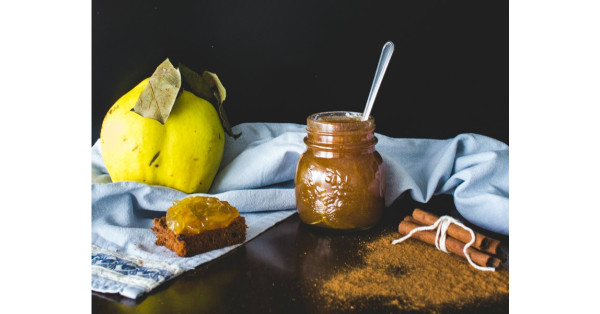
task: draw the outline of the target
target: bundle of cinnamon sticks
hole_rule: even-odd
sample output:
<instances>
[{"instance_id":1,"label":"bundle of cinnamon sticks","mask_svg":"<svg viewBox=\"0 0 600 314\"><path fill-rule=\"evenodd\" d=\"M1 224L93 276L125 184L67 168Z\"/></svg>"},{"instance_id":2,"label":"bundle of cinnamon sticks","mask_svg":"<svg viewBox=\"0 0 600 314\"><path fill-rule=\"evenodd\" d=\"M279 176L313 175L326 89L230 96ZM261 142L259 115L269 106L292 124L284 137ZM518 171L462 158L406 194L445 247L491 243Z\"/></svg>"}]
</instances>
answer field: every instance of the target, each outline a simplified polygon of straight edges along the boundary
<instances>
[{"instance_id":1,"label":"bundle of cinnamon sticks","mask_svg":"<svg viewBox=\"0 0 600 314\"><path fill-rule=\"evenodd\" d=\"M475 241L467 250L467 252L474 263L480 266L499 268L505 258L503 252L499 249L500 241L475 232ZM466 258L463 251L465 244L471 241L471 233L456 224L450 224L447 231L446 246L447 251L462 257ZM421 226L429 226L434 224L440 218L435 215L417 208L413 211L412 216L406 216L403 221L399 224L398 228L399 234L406 235L412 230ZM416 231L412 236L413 238L435 246L436 230Z\"/></svg>"}]
</instances>

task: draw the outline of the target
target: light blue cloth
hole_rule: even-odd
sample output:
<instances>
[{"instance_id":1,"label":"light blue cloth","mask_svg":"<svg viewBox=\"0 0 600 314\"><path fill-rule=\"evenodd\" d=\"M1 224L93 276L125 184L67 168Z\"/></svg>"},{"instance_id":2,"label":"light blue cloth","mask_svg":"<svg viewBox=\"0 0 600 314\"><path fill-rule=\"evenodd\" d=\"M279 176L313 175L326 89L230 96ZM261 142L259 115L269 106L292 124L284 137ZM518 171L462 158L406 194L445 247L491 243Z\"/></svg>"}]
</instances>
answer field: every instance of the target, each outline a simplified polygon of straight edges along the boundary
<instances>
[{"instance_id":1,"label":"light blue cloth","mask_svg":"<svg viewBox=\"0 0 600 314\"><path fill-rule=\"evenodd\" d=\"M166 248L154 245L155 237L151 230L153 217L163 214L172 202L189 195L173 189L134 182L111 183L102 159L99 141L92 148L92 290L102 292L119 293L130 298L136 298L175 276L226 253L236 246L230 247L182 259ZM386 207L407 190L415 201L426 203L434 194L452 194L458 211L468 221L485 229L508 235L509 229L508 146L500 141L478 134L462 134L446 140L391 138L377 133L379 141L376 148L383 157L386 173ZM301 153L306 150L302 139L306 136L305 125L269 123L246 123L234 127L234 131L244 133L236 140L226 136L224 157L209 194L228 201L239 210L249 225L247 241L295 212L295 198L293 182L296 164Z\"/></svg>"}]
</instances>

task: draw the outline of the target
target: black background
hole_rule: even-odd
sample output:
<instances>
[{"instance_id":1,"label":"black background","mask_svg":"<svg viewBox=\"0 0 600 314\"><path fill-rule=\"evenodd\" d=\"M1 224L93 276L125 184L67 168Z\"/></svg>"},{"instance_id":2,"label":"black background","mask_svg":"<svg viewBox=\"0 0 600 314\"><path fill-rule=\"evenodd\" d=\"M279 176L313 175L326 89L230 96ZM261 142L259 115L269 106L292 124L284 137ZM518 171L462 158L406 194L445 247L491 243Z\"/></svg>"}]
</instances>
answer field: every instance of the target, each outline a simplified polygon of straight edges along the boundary
<instances>
[{"instance_id":1,"label":"black background","mask_svg":"<svg viewBox=\"0 0 600 314\"><path fill-rule=\"evenodd\" d=\"M197 71L208 70L217 73L227 89L226 107L232 126L244 122L284 122L303 123L310 113L337 110L363 111L383 44L390 39L395 43L395 51L381 87L372 113L376 120L377 132L394 137L447 138L466 132L483 134L508 143L508 3L503 1L170 1L140 1L94 0L92 4L92 143L98 140L103 117L114 102L143 79L151 75L158 64L168 57L174 62L180 62Z\"/></svg>"}]
</instances>

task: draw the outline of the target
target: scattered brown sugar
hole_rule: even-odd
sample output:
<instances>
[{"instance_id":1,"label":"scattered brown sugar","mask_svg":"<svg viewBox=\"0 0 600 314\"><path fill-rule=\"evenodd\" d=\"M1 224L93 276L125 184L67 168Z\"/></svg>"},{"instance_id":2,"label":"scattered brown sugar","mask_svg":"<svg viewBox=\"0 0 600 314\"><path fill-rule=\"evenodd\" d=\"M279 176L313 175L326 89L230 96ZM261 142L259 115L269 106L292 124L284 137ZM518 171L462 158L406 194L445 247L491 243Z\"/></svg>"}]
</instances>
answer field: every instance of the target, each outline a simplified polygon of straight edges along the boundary
<instances>
[{"instance_id":1,"label":"scattered brown sugar","mask_svg":"<svg viewBox=\"0 0 600 314\"><path fill-rule=\"evenodd\" d=\"M399 235L390 232L369 243L365 243L359 253L364 262L358 265L351 265L320 283L320 293L328 305L342 311L368 310L368 304L377 303L392 311L443 312L456 310L488 307L501 303L508 303L509 285L509 275L507 269L500 269L495 272L486 272L478 270L469 265L465 259L439 251L433 246L411 239L396 245L391 245L391 241Z\"/></svg>"}]
</instances>

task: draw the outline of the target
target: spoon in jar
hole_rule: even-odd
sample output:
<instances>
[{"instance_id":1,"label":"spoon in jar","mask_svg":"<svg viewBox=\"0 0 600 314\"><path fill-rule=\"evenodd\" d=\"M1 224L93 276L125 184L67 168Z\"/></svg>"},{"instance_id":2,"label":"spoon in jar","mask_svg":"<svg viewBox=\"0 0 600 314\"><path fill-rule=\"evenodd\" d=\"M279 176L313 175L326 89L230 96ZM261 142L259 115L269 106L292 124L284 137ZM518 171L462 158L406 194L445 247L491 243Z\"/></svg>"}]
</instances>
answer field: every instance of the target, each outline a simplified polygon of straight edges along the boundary
<instances>
[{"instance_id":1,"label":"spoon in jar","mask_svg":"<svg viewBox=\"0 0 600 314\"><path fill-rule=\"evenodd\" d=\"M391 41L387 41L383 47L382 51L376 71L375 75L368 98L364 112L361 120L365 121L369 118L373 105L384 75L394 50L394 45Z\"/></svg>"}]
</instances>

